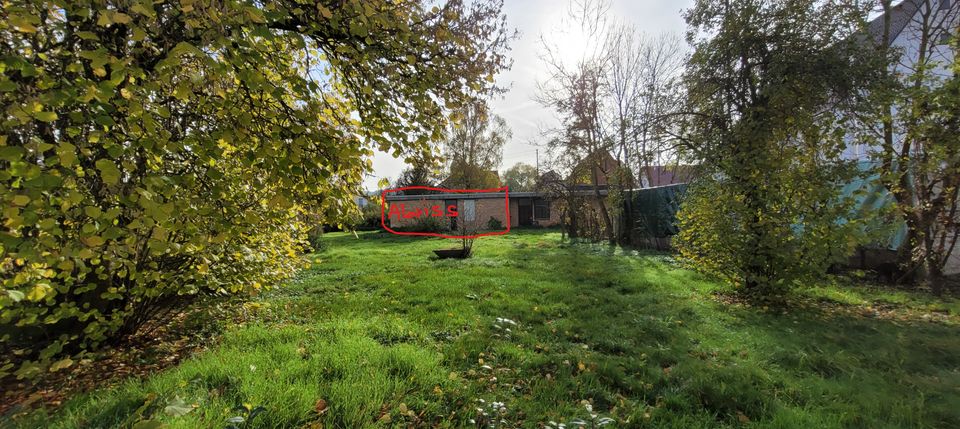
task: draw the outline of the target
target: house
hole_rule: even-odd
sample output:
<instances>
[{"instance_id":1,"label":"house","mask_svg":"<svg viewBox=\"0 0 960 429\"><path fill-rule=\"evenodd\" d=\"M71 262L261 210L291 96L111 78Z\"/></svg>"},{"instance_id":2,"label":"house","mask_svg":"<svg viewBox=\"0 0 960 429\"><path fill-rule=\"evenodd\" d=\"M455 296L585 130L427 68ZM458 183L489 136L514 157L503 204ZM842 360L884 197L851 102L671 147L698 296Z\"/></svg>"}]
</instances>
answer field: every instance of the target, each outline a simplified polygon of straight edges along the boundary
<instances>
[{"instance_id":1,"label":"house","mask_svg":"<svg viewBox=\"0 0 960 429\"><path fill-rule=\"evenodd\" d=\"M432 217L440 218L444 228L454 231L464 227L474 230L490 230L492 224L499 223L505 229L509 222L510 228L525 227L549 227L561 225L562 217L558 196L552 185L562 182L562 175L549 170L538 178L539 191L525 192L427 192L421 195L405 195L401 193L387 193L386 202L391 205L403 204L403 210L407 213L421 213L430 212ZM573 180L578 172L577 183L566 189L563 195L580 197L590 200L595 199L598 192L602 199L608 195L608 178L619 164L607 152L598 169L593 159L584 160L574 168L568 180ZM421 221L422 216L409 216L396 215L387 217L391 228L413 228ZM595 191L587 173L596 172L599 185ZM451 189L448 185L452 183L449 177L438 188ZM456 216L444 215L456 211ZM490 175L496 176L496 172L490 171ZM509 206L506 200L509 195Z\"/></svg>"},{"instance_id":2,"label":"house","mask_svg":"<svg viewBox=\"0 0 960 429\"><path fill-rule=\"evenodd\" d=\"M617 172L622 163L616 159L607 150L598 150L589 154L577 163L573 168L568 178L568 182L582 188L592 188L595 186L602 189L606 189L614 180ZM632 178L627 178L626 186L629 187L632 183Z\"/></svg>"},{"instance_id":3,"label":"house","mask_svg":"<svg viewBox=\"0 0 960 429\"><path fill-rule=\"evenodd\" d=\"M929 69L933 76L944 78L950 77L954 71L949 68L954 60L954 50L948 43L960 25L960 0L905 0L890 8L889 46L900 51L901 55L899 61L891 66L891 72L904 77L914 72L922 56L935 66ZM862 170L868 171L876 162L873 157L876 147L850 141L842 154L845 159L856 161ZM870 187L869 198L862 198L861 210L878 210L880 206L874 207L876 201L889 203L892 199L888 191L877 183L851 183L848 187L862 191L861 187ZM882 14L869 22L864 40L882 43L886 15ZM887 249L872 249L874 254L878 252L895 253L903 243L906 235L906 226L902 224L888 240L880 246ZM943 269L946 274L960 274L960 252L955 250ZM863 268L874 268L861 252L859 266ZM903 140L903 136L895 132L893 138L895 148ZM923 41L931 41L921 54ZM889 258L889 254L875 259L879 262Z\"/></svg>"},{"instance_id":4,"label":"house","mask_svg":"<svg viewBox=\"0 0 960 429\"><path fill-rule=\"evenodd\" d=\"M393 215L388 211L387 216L391 229L415 227L426 214L437 219L445 229L455 231L464 228L477 231L506 229L508 224L512 228L530 226L550 227L560 224L560 212L553 207L553 202L548 195L540 192L509 192L495 192L465 193L455 192L440 192L422 195L400 195L396 193L387 193L386 202L395 210L394 214L405 213L420 213L416 216ZM499 223L499 227L491 227L491 223Z\"/></svg>"},{"instance_id":5,"label":"house","mask_svg":"<svg viewBox=\"0 0 960 429\"><path fill-rule=\"evenodd\" d=\"M934 75L947 78L954 72L949 68L955 55L948 42L960 24L960 0L905 0L890 8L890 23L889 46L902 52L900 60L892 66L890 71L897 74L907 75L913 72L920 57L921 40L925 34L934 40L923 54L930 64L938 64L931 70ZM856 160L869 160L874 148L866 144L855 143L850 141L843 155L845 159ZM881 14L868 23L866 40L878 44L882 43L885 19L885 15ZM893 140L898 141L903 137L899 135L895 135ZM929 31L922 31L926 27Z\"/></svg>"}]
</instances>

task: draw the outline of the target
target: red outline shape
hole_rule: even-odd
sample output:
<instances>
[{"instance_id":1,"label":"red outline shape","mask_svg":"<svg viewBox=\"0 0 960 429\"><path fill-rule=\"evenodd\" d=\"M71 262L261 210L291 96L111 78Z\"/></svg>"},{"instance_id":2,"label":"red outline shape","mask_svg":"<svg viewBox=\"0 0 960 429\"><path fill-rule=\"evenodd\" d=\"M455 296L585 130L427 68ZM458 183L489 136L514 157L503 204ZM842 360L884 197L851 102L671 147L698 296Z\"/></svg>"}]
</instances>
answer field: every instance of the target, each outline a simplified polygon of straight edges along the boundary
<instances>
[{"instance_id":1,"label":"red outline shape","mask_svg":"<svg viewBox=\"0 0 960 429\"><path fill-rule=\"evenodd\" d=\"M396 235L417 236L429 236L453 239L474 239L479 237L505 235L510 232L509 187L507 186L497 188L478 190L466 190L450 189L420 186L409 186L405 187L384 190L381 195L381 224L385 230ZM506 222L507 226L506 230L498 231L466 236L421 232L400 232L392 229L385 223L386 205L386 194L390 192L397 192L409 189L418 189L436 191L447 193L494 193L505 192L505 206Z\"/></svg>"}]
</instances>

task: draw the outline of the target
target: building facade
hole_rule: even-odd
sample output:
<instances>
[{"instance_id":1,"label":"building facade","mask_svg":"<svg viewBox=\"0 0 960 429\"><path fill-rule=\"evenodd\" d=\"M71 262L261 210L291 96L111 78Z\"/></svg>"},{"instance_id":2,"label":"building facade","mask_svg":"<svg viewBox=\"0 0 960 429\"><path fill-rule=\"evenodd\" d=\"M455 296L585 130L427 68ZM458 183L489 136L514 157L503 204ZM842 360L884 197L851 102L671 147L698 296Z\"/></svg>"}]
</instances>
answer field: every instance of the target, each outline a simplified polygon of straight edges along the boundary
<instances>
[{"instance_id":1,"label":"building facade","mask_svg":"<svg viewBox=\"0 0 960 429\"><path fill-rule=\"evenodd\" d=\"M549 227L559 225L561 218L552 201L547 195L536 192L523 192L455 193L451 192L422 195L403 195L395 193L387 193L386 200L388 207L385 220L391 229L416 227L425 216L436 218L443 228L455 231L465 228L472 231L505 230L509 224L510 228L525 227Z\"/></svg>"}]
</instances>

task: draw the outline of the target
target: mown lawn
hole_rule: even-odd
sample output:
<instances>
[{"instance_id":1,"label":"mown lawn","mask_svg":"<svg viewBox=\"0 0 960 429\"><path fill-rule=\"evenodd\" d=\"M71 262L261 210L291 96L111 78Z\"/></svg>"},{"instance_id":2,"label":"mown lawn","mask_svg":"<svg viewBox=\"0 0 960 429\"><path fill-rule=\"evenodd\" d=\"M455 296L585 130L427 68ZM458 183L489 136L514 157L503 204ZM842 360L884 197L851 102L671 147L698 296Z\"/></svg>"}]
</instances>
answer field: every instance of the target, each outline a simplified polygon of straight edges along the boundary
<instances>
[{"instance_id":1,"label":"mown lawn","mask_svg":"<svg viewBox=\"0 0 960 429\"><path fill-rule=\"evenodd\" d=\"M835 427L960 427L960 343L957 301L940 302L907 293L861 287L820 286L809 291L804 301L820 303L783 312L725 303L718 284L674 265L668 256L630 254L600 246L563 244L555 232L523 232L478 240L474 258L464 261L432 261L430 250L453 245L440 239L406 238L375 233L327 235L328 250L316 255L316 264L292 282L245 305L247 317L216 321L224 327L217 345L167 371L114 388L77 396L56 410L41 410L9 422L20 427L108 427L161 422L171 428L225 427L229 418L245 414L235 407L264 408L247 427L470 427L486 423L477 409L490 410L497 401L497 427L541 427L549 421L591 420L586 403L599 418L613 418L612 427L674 427L683 428L735 426L824 428Z\"/></svg>"}]
</instances>

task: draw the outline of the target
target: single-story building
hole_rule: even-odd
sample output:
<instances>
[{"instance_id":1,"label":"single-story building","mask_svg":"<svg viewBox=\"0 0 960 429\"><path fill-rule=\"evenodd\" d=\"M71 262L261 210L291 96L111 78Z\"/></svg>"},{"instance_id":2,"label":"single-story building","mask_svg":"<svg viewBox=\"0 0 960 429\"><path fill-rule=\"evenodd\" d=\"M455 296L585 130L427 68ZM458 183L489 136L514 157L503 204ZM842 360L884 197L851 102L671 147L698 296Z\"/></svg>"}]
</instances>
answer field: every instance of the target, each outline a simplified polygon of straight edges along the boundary
<instances>
[{"instance_id":1,"label":"single-story building","mask_svg":"<svg viewBox=\"0 0 960 429\"><path fill-rule=\"evenodd\" d=\"M453 231L460 229L465 222L468 229L479 230L488 230L491 218L497 220L505 230L509 222L511 228L530 226L546 227L559 225L561 220L559 210L555 209L550 198L546 194L538 192L509 192L509 207L507 203L507 192L457 193L440 193L421 195L404 195L399 193L387 192L386 201L389 207L385 217L391 228L413 227L422 217L427 215L438 218ZM403 213L410 214L404 217Z\"/></svg>"}]
</instances>

